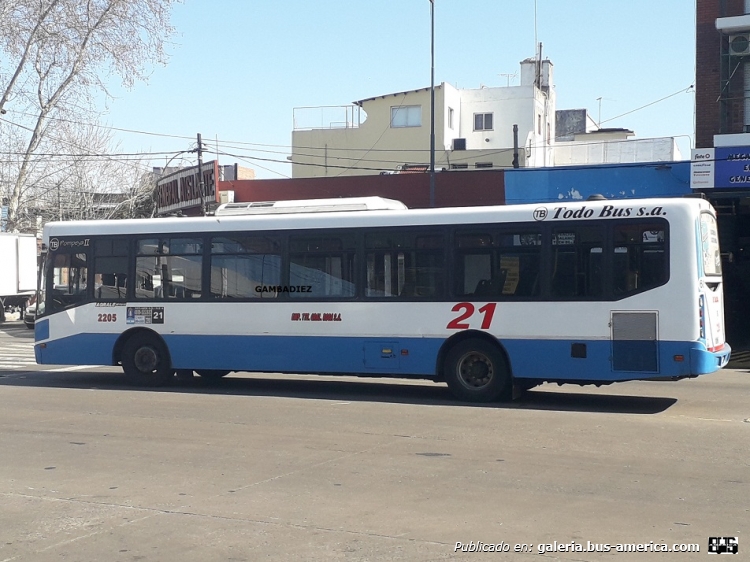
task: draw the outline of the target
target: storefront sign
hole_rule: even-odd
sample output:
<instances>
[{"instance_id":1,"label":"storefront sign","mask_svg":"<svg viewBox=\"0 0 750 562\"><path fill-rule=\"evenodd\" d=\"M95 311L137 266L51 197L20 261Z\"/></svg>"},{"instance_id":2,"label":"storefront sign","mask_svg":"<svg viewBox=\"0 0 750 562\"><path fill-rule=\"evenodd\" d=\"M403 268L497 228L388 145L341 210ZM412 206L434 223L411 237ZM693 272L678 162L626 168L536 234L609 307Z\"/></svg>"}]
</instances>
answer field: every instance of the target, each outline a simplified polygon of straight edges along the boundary
<instances>
[{"instance_id":1,"label":"storefront sign","mask_svg":"<svg viewBox=\"0 0 750 562\"><path fill-rule=\"evenodd\" d=\"M203 197L201 197L198 181L197 166L183 169L159 179L156 188L156 203L157 215L161 215L191 208L200 208L201 204L216 201L216 181L218 177L218 161L213 161L202 164Z\"/></svg>"},{"instance_id":2,"label":"storefront sign","mask_svg":"<svg viewBox=\"0 0 750 562\"><path fill-rule=\"evenodd\" d=\"M693 149L691 152L691 189L697 189L715 188L715 148L708 148L706 149Z\"/></svg>"},{"instance_id":3,"label":"storefront sign","mask_svg":"<svg viewBox=\"0 0 750 562\"><path fill-rule=\"evenodd\" d=\"M750 146L743 147L718 147L706 149L696 149L692 151L691 164L691 189L735 189L750 190Z\"/></svg>"}]
</instances>

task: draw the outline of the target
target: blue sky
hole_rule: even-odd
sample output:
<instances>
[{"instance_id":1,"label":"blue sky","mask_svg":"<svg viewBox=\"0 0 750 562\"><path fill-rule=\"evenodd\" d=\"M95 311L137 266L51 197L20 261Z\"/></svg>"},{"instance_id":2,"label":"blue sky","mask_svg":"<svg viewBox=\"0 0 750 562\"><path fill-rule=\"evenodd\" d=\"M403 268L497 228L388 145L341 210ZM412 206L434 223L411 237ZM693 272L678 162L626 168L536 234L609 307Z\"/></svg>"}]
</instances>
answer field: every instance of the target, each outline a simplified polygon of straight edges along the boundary
<instances>
[{"instance_id":1,"label":"blue sky","mask_svg":"<svg viewBox=\"0 0 750 562\"><path fill-rule=\"evenodd\" d=\"M195 146L195 134L200 132L205 142L241 158L220 157L221 164L237 163L255 169L258 178L291 177L291 166L282 162L289 156L294 107L347 105L358 99L430 86L430 4L428 0L375 0L354 2L342 0L187 0L172 13L176 30L167 67L155 67L148 83L138 83L131 91L113 87L116 99L110 102L105 120L111 127L154 133L150 135L113 131L120 151L181 151ZM519 82L505 75L518 72L520 61L535 54L535 36L543 45L543 55L553 61L558 109L585 108L606 127L628 127L640 138L677 136L683 157L689 159L694 127L694 93L686 92L695 80L695 0L536 0L526 0L435 0L435 83L448 82L460 88L496 87ZM187 155L182 164L195 164L195 155ZM164 157L152 165L165 165Z\"/></svg>"}]
</instances>

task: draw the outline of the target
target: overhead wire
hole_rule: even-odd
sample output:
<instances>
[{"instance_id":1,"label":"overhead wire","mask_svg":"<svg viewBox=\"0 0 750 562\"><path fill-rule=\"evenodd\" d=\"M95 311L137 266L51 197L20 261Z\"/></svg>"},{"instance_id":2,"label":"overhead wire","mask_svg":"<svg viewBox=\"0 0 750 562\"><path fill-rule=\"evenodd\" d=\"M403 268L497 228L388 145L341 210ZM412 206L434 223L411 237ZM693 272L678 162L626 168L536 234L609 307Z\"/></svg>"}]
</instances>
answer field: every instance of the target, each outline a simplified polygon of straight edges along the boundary
<instances>
[{"instance_id":1,"label":"overhead wire","mask_svg":"<svg viewBox=\"0 0 750 562\"><path fill-rule=\"evenodd\" d=\"M600 120L600 124L615 120L627 115L631 114L656 104L666 100L682 93L689 93L694 90L694 84L692 84L686 88L681 89L676 92L654 101L629 111L608 119L601 121Z\"/></svg>"},{"instance_id":2,"label":"overhead wire","mask_svg":"<svg viewBox=\"0 0 750 562\"><path fill-rule=\"evenodd\" d=\"M284 164L294 164L299 166L326 167L342 170L342 174L348 169L359 169L371 171L393 171L391 164L418 164L422 162L405 162L398 160L371 158L365 157L371 152L403 153L429 153L429 149L390 149L376 148L377 144L390 126L390 121L370 148L342 147L320 147L296 146L297 149L314 151L366 153L356 157L348 157L334 154L331 158L337 160L352 160L356 163L380 164L380 166L368 166L320 164L311 162L290 162L287 158L281 159L265 158L248 154L238 154L237 152L276 154L289 154L288 151L269 150L265 148L246 148L242 147L295 148L294 146L256 143L241 141L229 141L217 139L223 146L234 151L216 151L217 156L223 155L245 161L273 173L287 177L283 174L272 169L263 166L258 162L266 162ZM92 153L87 150L85 154L67 153L37 153L34 157L49 158L71 158L110 159L123 162L138 161L145 157L151 159L158 157L176 156L189 151L154 151L111 153ZM54 117L48 119L130 133L192 141L194 137L115 127ZM683 93L691 92L695 85L691 85L664 97L601 122L609 122L649 107ZM507 154L515 149L511 147L482 153L483 157ZM476 156L459 157L454 154L453 162L464 163ZM300 157L319 158L322 156L312 153L297 153ZM29 127L1 118L7 123L31 131ZM548 146L545 141L531 146L532 149ZM69 141L56 139L77 148L82 148ZM8 155L23 155L19 153L6 153ZM609 141L600 141L603 145ZM522 151L528 147L519 147ZM402 101L398 107L404 106Z\"/></svg>"}]
</instances>

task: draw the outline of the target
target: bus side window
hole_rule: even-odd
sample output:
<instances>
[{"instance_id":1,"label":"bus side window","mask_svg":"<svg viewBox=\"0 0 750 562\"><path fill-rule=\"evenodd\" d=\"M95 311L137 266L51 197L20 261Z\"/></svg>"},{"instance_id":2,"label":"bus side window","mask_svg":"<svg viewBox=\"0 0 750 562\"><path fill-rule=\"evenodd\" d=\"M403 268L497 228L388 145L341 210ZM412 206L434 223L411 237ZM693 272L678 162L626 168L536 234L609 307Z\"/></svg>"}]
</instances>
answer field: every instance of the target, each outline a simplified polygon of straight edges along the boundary
<instances>
[{"instance_id":1,"label":"bus side window","mask_svg":"<svg viewBox=\"0 0 750 562\"><path fill-rule=\"evenodd\" d=\"M620 225L614 226L613 293L618 297L653 288L666 283L668 276L668 264L666 252L665 226L651 224L636 223L636 224Z\"/></svg>"},{"instance_id":2,"label":"bus side window","mask_svg":"<svg viewBox=\"0 0 750 562\"><path fill-rule=\"evenodd\" d=\"M119 300L125 300L127 296L128 259L128 239L100 239L95 241L94 248L94 262L93 266L94 276L94 299L98 301Z\"/></svg>"},{"instance_id":3,"label":"bus side window","mask_svg":"<svg viewBox=\"0 0 750 562\"><path fill-rule=\"evenodd\" d=\"M561 229L554 229L552 237L552 255L553 259L551 284L552 296L564 299L582 299L601 296L603 292L603 267L602 256L604 241L604 229L600 226L580 226Z\"/></svg>"},{"instance_id":4,"label":"bus side window","mask_svg":"<svg viewBox=\"0 0 750 562\"><path fill-rule=\"evenodd\" d=\"M513 297L522 298L538 296L540 291L539 278L541 267L541 233L535 231L521 232L502 232L497 235L498 256L495 270L492 281L496 287L495 293L503 297L509 298Z\"/></svg>"},{"instance_id":5,"label":"bus side window","mask_svg":"<svg viewBox=\"0 0 750 562\"><path fill-rule=\"evenodd\" d=\"M139 299L171 299L180 300L201 298L202 262L202 240L198 238L150 238L136 240L136 274L135 297Z\"/></svg>"},{"instance_id":6,"label":"bus side window","mask_svg":"<svg viewBox=\"0 0 750 562\"><path fill-rule=\"evenodd\" d=\"M237 234L228 234L211 240L211 259L210 296L215 299L275 298L279 296L278 289L281 283L281 241L273 236L248 236Z\"/></svg>"},{"instance_id":7,"label":"bus side window","mask_svg":"<svg viewBox=\"0 0 750 562\"><path fill-rule=\"evenodd\" d=\"M87 254L83 253L73 254L59 253L54 256L52 266L50 270L51 278L47 281L51 284L49 298L50 312L60 310L81 304L87 301L88 275Z\"/></svg>"},{"instance_id":8,"label":"bus side window","mask_svg":"<svg viewBox=\"0 0 750 562\"><path fill-rule=\"evenodd\" d=\"M473 253L459 254L458 260L459 266L459 275L456 276L456 280L459 285L457 289L457 295L468 295L473 294L478 296L490 294L490 284L492 276L492 255L489 251L482 253Z\"/></svg>"},{"instance_id":9,"label":"bus side window","mask_svg":"<svg viewBox=\"0 0 750 562\"><path fill-rule=\"evenodd\" d=\"M346 233L339 236L291 236L289 242L289 278L290 286L288 292L289 298L311 298L352 297L356 296L355 275L355 259L356 245L354 235Z\"/></svg>"},{"instance_id":10,"label":"bus side window","mask_svg":"<svg viewBox=\"0 0 750 562\"><path fill-rule=\"evenodd\" d=\"M366 284L365 293L366 297L376 297L414 299L435 298L442 296L444 279L443 250L443 234L421 231L417 233L407 232L380 232L367 233L365 237Z\"/></svg>"},{"instance_id":11,"label":"bus side window","mask_svg":"<svg viewBox=\"0 0 750 562\"><path fill-rule=\"evenodd\" d=\"M481 233L465 232L457 233L454 246L457 257L456 261L455 290L456 296L476 297L480 299L521 299L538 296L540 290L539 277L541 266L541 233L537 230L508 230L485 231Z\"/></svg>"}]
</instances>

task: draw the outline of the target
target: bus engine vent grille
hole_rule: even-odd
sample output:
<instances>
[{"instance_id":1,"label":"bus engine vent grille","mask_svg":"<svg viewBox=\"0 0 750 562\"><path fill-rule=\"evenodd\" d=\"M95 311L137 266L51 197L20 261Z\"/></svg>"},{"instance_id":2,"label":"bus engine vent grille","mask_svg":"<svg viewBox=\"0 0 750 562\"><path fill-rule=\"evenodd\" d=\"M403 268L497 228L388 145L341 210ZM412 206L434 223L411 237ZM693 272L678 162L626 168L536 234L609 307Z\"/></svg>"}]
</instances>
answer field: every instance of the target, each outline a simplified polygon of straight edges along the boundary
<instances>
[{"instance_id":1,"label":"bus engine vent grille","mask_svg":"<svg viewBox=\"0 0 750 562\"><path fill-rule=\"evenodd\" d=\"M613 370L620 371L658 372L658 335L657 331L658 321L658 312L612 312L611 316L612 336L612 348Z\"/></svg>"}]
</instances>

